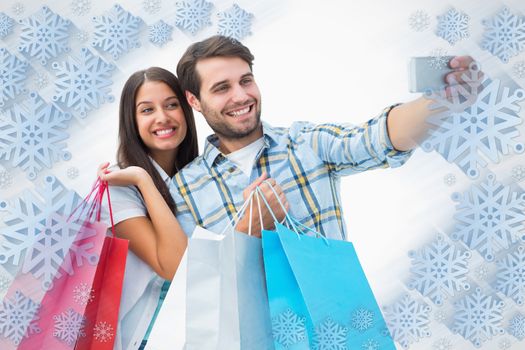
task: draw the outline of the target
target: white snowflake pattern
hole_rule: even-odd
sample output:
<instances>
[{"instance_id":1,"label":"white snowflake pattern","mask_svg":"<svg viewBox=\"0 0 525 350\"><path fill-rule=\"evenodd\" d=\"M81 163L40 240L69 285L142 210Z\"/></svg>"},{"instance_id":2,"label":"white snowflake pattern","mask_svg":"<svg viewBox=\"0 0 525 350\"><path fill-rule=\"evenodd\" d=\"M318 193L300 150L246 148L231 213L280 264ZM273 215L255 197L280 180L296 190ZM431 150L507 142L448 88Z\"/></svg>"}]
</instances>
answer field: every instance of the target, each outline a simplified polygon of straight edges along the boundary
<instances>
[{"instance_id":1,"label":"white snowflake pattern","mask_svg":"<svg viewBox=\"0 0 525 350\"><path fill-rule=\"evenodd\" d=\"M481 280L485 280L487 278L489 271L488 267L484 264L477 267L474 272L477 279Z\"/></svg>"},{"instance_id":2,"label":"white snowflake pattern","mask_svg":"<svg viewBox=\"0 0 525 350\"><path fill-rule=\"evenodd\" d=\"M104 321L103 322L99 322L95 325L94 330L94 336L96 340L100 342L105 343L109 341L113 338L114 334L114 330L112 326L108 323Z\"/></svg>"},{"instance_id":3,"label":"white snowflake pattern","mask_svg":"<svg viewBox=\"0 0 525 350\"><path fill-rule=\"evenodd\" d=\"M20 22L21 26L20 42L18 48L20 52L27 54L31 57L36 57L42 65L46 65L49 59L57 57L60 53L69 51L70 49L67 43L69 29L71 22L63 18L51 11L48 7L44 6L40 11Z\"/></svg>"},{"instance_id":4,"label":"white snowflake pattern","mask_svg":"<svg viewBox=\"0 0 525 350\"><path fill-rule=\"evenodd\" d=\"M47 176L43 185L37 188L38 196L26 189L21 195L10 202L0 202L0 210L8 211L3 220L7 226L2 229L0 235L3 239L0 249L0 264L10 263L15 266L22 264L21 273L30 273L42 281L42 289L47 290L52 288L54 278L60 278L64 272L70 275L74 274L73 266L81 266L87 262L94 266L98 261L98 255L92 251L94 246L93 239L96 235L96 231L86 226L82 228L81 234L79 234L82 223L68 218L81 199L74 191L67 190L54 176Z\"/></svg>"},{"instance_id":5,"label":"white snowflake pattern","mask_svg":"<svg viewBox=\"0 0 525 350\"><path fill-rule=\"evenodd\" d=\"M425 30L429 27L430 23L430 17L425 11L421 10L416 11L410 15L409 20L409 24L410 26L414 31L421 32Z\"/></svg>"},{"instance_id":6,"label":"white snowflake pattern","mask_svg":"<svg viewBox=\"0 0 525 350\"><path fill-rule=\"evenodd\" d=\"M89 39L89 33L85 31L80 31L75 34L75 37L80 43L84 43L88 41Z\"/></svg>"},{"instance_id":7,"label":"white snowflake pattern","mask_svg":"<svg viewBox=\"0 0 525 350\"><path fill-rule=\"evenodd\" d=\"M12 283L11 278L8 277L4 275L0 275L0 293L6 292L9 287L11 284Z\"/></svg>"},{"instance_id":8,"label":"white snowflake pattern","mask_svg":"<svg viewBox=\"0 0 525 350\"><path fill-rule=\"evenodd\" d=\"M519 142L520 134L517 128L522 122L519 114L520 108L519 102L525 100L525 90L517 89L511 93L509 87L502 87L500 81L487 79L482 83L483 76L478 65L473 63L470 70L463 74L462 78L467 84L456 85L448 98L444 96L444 91L426 93L435 102L430 109L441 108L445 109L429 117L427 121L431 126L428 138L422 144L423 150L428 152L435 150L439 153L449 162L454 162L471 178L479 177L479 167L486 167L488 159L494 163L498 163L503 155L509 154L511 150L515 153L522 153L525 149L524 142Z\"/></svg>"},{"instance_id":9,"label":"white snowflake pattern","mask_svg":"<svg viewBox=\"0 0 525 350\"><path fill-rule=\"evenodd\" d=\"M451 238L455 240L461 240L471 249L475 249L489 262L494 260L495 253L503 249L508 249L512 243L525 240L523 233L523 225L525 221L525 194L520 194L497 182L493 174L488 174L486 180L478 186L474 185L462 195L458 193L452 194L452 199L457 202L455 215L456 223Z\"/></svg>"},{"instance_id":10,"label":"white snowflake pattern","mask_svg":"<svg viewBox=\"0 0 525 350\"><path fill-rule=\"evenodd\" d=\"M8 16L4 13L0 13L0 38L4 38L11 33L14 25L14 23L13 19Z\"/></svg>"},{"instance_id":11,"label":"white snowflake pattern","mask_svg":"<svg viewBox=\"0 0 525 350\"><path fill-rule=\"evenodd\" d=\"M172 33L173 27L169 25L165 22L160 20L149 27L149 41L155 45L162 46L166 44L167 42L172 40Z\"/></svg>"},{"instance_id":12,"label":"white snowflake pattern","mask_svg":"<svg viewBox=\"0 0 525 350\"><path fill-rule=\"evenodd\" d=\"M180 29L188 32L193 35L206 26L210 26L212 24L210 18L213 4L204 0L185 0L183 1L176 2L176 14L175 25Z\"/></svg>"},{"instance_id":13,"label":"white snowflake pattern","mask_svg":"<svg viewBox=\"0 0 525 350\"><path fill-rule=\"evenodd\" d=\"M520 181L524 179L525 179L525 166L521 165L517 165L512 168L512 176L516 181Z\"/></svg>"},{"instance_id":14,"label":"white snowflake pattern","mask_svg":"<svg viewBox=\"0 0 525 350\"><path fill-rule=\"evenodd\" d=\"M523 246L519 246L515 252L510 252L502 259L497 262L498 268L496 289L513 300L518 306L522 306L525 301L525 249Z\"/></svg>"},{"instance_id":15,"label":"white snowflake pattern","mask_svg":"<svg viewBox=\"0 0 525 350\"><path fill-rule=\"evenodd\" d=\"M96 16L93 18L94 26L93 40L92 45L112 55L112 58L116 60L120 58L122 54L130 51L131 49L140 47L139 35L142 23L141 19L124 10L120 5L116 4L103 16Z\"/></svg>"},{"instance_id":16,"label":"white snowflake pattern","mask_svg":"<svg viewBox=\"0 0 525 350\"><path fill-rule=\"evenodd\" d=\"M469 37L468 28L468 22L470 18L468 15L463 12L458 11L453 7L446 12L438 17L438 24L436 32L437 36L442 38L447 41L451 45L453 45L460 40Z\"/></svg>"},{"instance_id":17,"label":"white snowflake pattern","mask_svg":"<svg viewBox=\"0 0 525 350\"><path fill-rule=\"evenodd\" d=\"M434 350L451 350L452 348L452 343L449 339L445 338L440 338L434 342L433 347Z\"/></svg>"},{"instance_id":18,"label":"white snowflake pattern","mask_svg":"<svg viewBox=\"0 0 525 350\"><path fill-rule=\"evenodd\" d=\"M291 309L287 309L272 320L272 333L275 340L277 342L286 348L288 348L293 345L301 342L305 340L307 336L306 333L305 321L306 319L295 314Z\"/></svg>"},{"instance_id":19,"label":"white snowflake pattern","mask_svg":"<svg viewBox=\"0 0 525 350\"><path fill-rule=\"evenodd\" d=\"M73 179L77 178L79 175L79 169L75 167L71 167L67 169L67 174L68 178Z\"/></svg>"},{"instance_id":20,"label":"white snowflake pattern","mask_svg":"<svg viewBox=\"0 0 525 350\"><path fill-rule=\"evenodd\" d=\"M448 63L450 59L448 55L447 51L441 48L438 48L433 50L428 54L431 58L430 62L429 60L429 65L431 69L438 70L444 69L444 68L448 67Z\"/></svg>"},{"instance_id":21,"label":"white snowflake pattern","mask_svg":"<svg viewBox=\"0 0 525 350\"><path fill-rule=\"evenodd\" d=\"M455 308L453 332L462 336L467 340L471 341L474 346L480 348L485 341L492 339L492 336L503 334L502 322L503 318L502 313L504 306L503 302L489 295L485 295L480 288L476 288L474 292L462 298L454 304Z\"/></svg>"},{"instance_id":22,"label":"white snowflake pattern","mask_svg":"<svg viewBox=\"0 0 525 350\"><path fill-rule=\"evenodd\" d=\"M5 189L11 186L13 182L13 178L11 174L9 172L5 171L0 171L0 189Z\"/></svg>"},{"instance_id":23,"label":"white snowflake pattern","mask_svg":"<svg viewBox=\"0 0 525 350\"><path fill-rule=\"evenodd\" d=\"M251 35L251 23L254 16L238 6L237 4L232 4L234 5L227 10L218 14L219 19L218 28L218 34L232 38L237 40L241 40L247 36Z\"/></svg>"},{"instance_id":24,"label":"white snowflake pattern","mask_svg":"<svg viewBox=\"0 0 525 350\"><path fill-rule=\"evenodd\" d=\"M12 10L15 15L22 15L20 14L24 13L25 9L24 5L21 3L20 2L13 4L12 9Z\"/></svg>"},{"instance_id":25,"label":"white snowflake pattern","mask_svg":"<svg viewBox=\"0 0 525 350\"><path fill-rule=\"evenodd\" d=\"M51 66L56 70L55 91L53 100L63 103L69 108L73 108L77 113L80 118L85 118L88 112L99 107L102 103L114 101L114 97L110 94L112 82L111 77L115 66L106 62L86 48L82 48L79 57L70 56L67 61L60 64L56 62Z\"/></svg>"},{"instance_id":26,"label":"white snowflake pattern","mask_svg":"<svg viewBox=\"0 0 525 350\"><path fill-rule=\"evenodd\" d=\"M17 290L12 298L4 298L0 305L0 334L9 339L16 345L18 346L24 337L30 336L31 334L40 333L41 330L37 323L39 319L37 315L40 308L40 304L35 302L18 290Z\"/></svg>"},{"instance_id":27,"label":"white snowflake pattern","mask_svg":"<svg viewBox=\"0 0 525 350\"><path fill-rule=\"evenodd\" d=\"M508 338L504 338L500 340L498 344L500 349L505 350L509 349L511 347L511 343L509 339Z\"/></svg>"},{"instance_id":28,"label":"white snowflake pattern","mask_svg":"<svg viewBox=\"0 0 525 350\"><path fill-rule=\"evenodd\" d=\"M13 99L18 95L26 92L25 85L25 81L27 77L27 72L29 65L26 61L23 61L3 48L0 48L0 83L2 87L0 90L0 107L4 107L6 105L6 101Z\"/></svg>"},{"instance_id":29,"label":"white snowflake pattern","mask_svg":"<svg viewBox=\"0 0 525 350\"><path fill-rule=\"evenodd\" d=\"M93 301L94 297L94 290L87 284L85 283L81 283L75 287L73 291L73 297L74 301L83 306L87 305L89 302Z\"/></svg>"},{"instance_id":30,"label":"white snowflake pattern","mask_svg":"<svg viewBox=\"0 0 525 350\"><path fill-rule=\"evenodd\" d=\"M368 339L361 345L362 350L379 350L379 344L376 340L372 339Z\"/></svg>"},{"instance_id":31,"label":"white snowflake pattern","mask_svg":"<svg viewBox=\"0 0 525 350\"><path fill-rule=\"evenodd\" d=\"M516 338L520 341L524 340L525 338L525 316L520 313L515 314L510 321L508 329L508 333Z\"/></svg>"},{"instance_id":32,"label":"white snowflake pattern","mask_svg":"<svg viewBox=\"0 0 525 350\"><path fill-rule=\"evenodd\" d=\"M68 309L68 310L58 315L53 315L54 323L55 323L54 328L53 336L56 337L70 346L74 345L78 338L86 336L84 329L86 320L84 316L78 313L71 308Z\"/></svg>"},{"instance_id":33,"label":"white snowflake pattern","mask_svg":"<svg viewBox=\"0 0 525 350\"><path fill-rule=\"evenodd\" d=\"M443 323L446 319L447 317L444 311L440 310L436 310L436 312L434 314L434 320L440 323Z\"/></svg>"},{"instance_id":34,"label":"white snowflake pattern","mask_svg":"<svg viewBox=\"0 0 525 350\"><path fill-rule=\"evenodd\" d=\"M446 242L442 234L438 234L435 240L418 251L410 251L408 256L412 259L411 274L411 279L408 285L409 289L415 289L424 296L430 298L436 305L441 306L448 295L453 297L457 291L468 290L470 286L467 280L468 268L468 261L472 254L468 251L463 251Z\"/></svg>"},{"instance_id":35,"label":"white snowflake pattern","mask_svg":"<svg viewBox=\"0 0 525 350\"><path fill-rule=\"evenodd\" d=\"M351 320L351 327L361 332L367 331L369 329L373 327L374 316L373 312L365 308L358 308L352 313Z\"/></svg>"},{"instance_id":36,"label":"white snowflake pattern","mask_svg":"<svg viewBox=\"0 0 525 350\"><path fill-rule=\"evenodd\" d=\"M71 9L73 13L74 14L78 16L83 16L90 12L91 8L91 1L89 0L73 0L70 4Z\"/></svg>"},{"instance_id":37,"label":"white snowflake pattern","mask_svg":"<svg viewBox=\"0 0 525 350\"><path fill-rule=\"evenodd\" d=\"M446 174L443 179L444 183L448 186L453 186L456 182L456 178L454 174L448 173L450 174Z\"/></svg>"},{"instance_id":38,"label":"white snowflake pattern","mask_svg":"<svg viewBox=\"0 0 525 350\"><path fill-rule=\"evenodd\" d=\"M431 333L429 327L430 322L429 317L431 307L425 304L412 299L409 295L405 295L389 307L385 307L385 316L388 328L393 339L406 349L413 343L424 337L430 337Z\"/></svg>"},{"instance_id":39,"label":"white snowflake pattern","mask_svg":"<svg viewBox=\"0 0 525 350\"><path fill-rule=\"evenodd\" d=\"M8 110L6 123L0 129L0 159L11 161L13 166L19 167L26 172L29 179L34 180L39 172L44 166L49 168L60 159L69 160L72 156L66 149L66 145L64 141L68 139L69 135L66 131L71 115L63 112L53 104L48 104L36 93L32 92L25 104L16 104Z\"/></svg>"},{"instance_id":40,"label":"white snowflake pattern","mask_svg":"<svg viewBox=\"0 0 525 350\"><path fill-rule=\"evenodd\" d=\"M145 0L142 2L142 6L144 10L144 11L150 14L154 14L160 11L161 5L161 1L159 0Z\"/></svg>"},{"instance_id":41,"label":"white snowflake pattern","mask_svg":"<svg viewBox=\"0 0 525 350\"><path fill-rule=\"evenodd\" d=\"M34 81L35 87L39 90L40 90L46 87L49 83L49 79L46 73L39 73L34 77Z\"/></svg>"},{"instance_id":42,"label":"white snowflake pattern","mask_svg":"<svg viewBox=\"0 0 525 350\"><path fill-rule=\"evenodd\" d=\"M515 76L519 79L525 79L525 61L518 61L520 62L516 62L513 66L513 71Z\"/></svg>"},{"instance_id":43,"label":"white snowflake pattern","mask_svg":"<svg viewBox=\"0 0 525 350\"><path fill-rule=\"evenodd\" d=\"M316 350L347 350L347 345L346 347L348 329L332 320L331 318L327 318L324 322L318 325L315 329L315 333L313 341L313 348Z\"/></svg>"},{"instance_id":44,"label":"white snowflake pattern","mask_svg":"<svg viewBox=\"0 0 525 350\"><path fill-rule=\"evenodd\" d=\"M488 51L492 54L500 59L503 63L507 63L511 57L515 56L525 49L525 17L512 14L508 8L504 7L501 11L488 20L483 20L482 23L486 27L481 44L481 48Z\"/></svg>"}]
</instances>

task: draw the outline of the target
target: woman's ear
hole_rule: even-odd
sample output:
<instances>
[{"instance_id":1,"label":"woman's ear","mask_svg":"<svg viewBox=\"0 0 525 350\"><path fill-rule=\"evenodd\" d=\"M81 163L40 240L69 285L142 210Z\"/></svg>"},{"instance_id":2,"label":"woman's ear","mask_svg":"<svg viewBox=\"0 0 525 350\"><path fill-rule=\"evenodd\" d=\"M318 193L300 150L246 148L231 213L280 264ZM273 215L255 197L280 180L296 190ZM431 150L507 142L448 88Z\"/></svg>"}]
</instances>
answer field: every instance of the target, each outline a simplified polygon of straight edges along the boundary
<instances>
[{"instance_id":1,"label":"woman's ear","mask_svg":"<svg viewBox=\"0 0 525 350\"><path fill-rule=\"evenodd\" d=\"M199 112L201 112L201 107L200 102L196 96L194 94L187 90L185 90L185 95L188 102L192 108Z\"/></svg>"}]
</instances>

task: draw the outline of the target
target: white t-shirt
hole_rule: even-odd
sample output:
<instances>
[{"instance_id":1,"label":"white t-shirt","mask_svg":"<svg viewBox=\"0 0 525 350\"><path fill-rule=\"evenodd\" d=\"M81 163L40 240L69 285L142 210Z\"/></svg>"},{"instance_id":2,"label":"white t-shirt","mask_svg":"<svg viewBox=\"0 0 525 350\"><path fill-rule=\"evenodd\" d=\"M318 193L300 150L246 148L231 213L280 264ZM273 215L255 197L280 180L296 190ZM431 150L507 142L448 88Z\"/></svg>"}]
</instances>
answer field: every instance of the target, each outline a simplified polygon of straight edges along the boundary
<instances>
[{"instance_id":1,"label":"white t-shirt","mask_svg":"<svg viewBox=\"0 0 525 350\"><path fill-rule=\"evenodd\" d=\"M250 177L257 155L264 145L264 139L263 137L242 148L238 150L227 155L226 156L229 160L235 164L244 174Z\"/></svg>"}]
</instances>

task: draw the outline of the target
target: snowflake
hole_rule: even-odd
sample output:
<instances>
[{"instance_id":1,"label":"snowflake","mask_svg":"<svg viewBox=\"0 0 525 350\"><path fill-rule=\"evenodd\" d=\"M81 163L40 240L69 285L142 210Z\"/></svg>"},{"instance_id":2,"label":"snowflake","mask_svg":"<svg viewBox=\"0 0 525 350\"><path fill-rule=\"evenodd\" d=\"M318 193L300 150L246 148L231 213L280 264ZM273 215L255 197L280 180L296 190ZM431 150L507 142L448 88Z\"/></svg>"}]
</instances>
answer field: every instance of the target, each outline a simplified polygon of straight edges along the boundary
<instances>
[{"instance_id":1,"label":"snowflake","mask_svg":"<svg viewBox=\"0 0 525 350\"><path fill-rule=\"evenodd\" d=\"M34 78L34 83L37 88L38 89L40 90L44 88L49 84L49 80L47 74L43 73L38 73Z\"/></svg>"},{"instance_id":2,"label":"snowflake","mask_svg":"<svg viewBox=\"0 0 525 350\"><path fill-rule=\"evenodd\" d=\"M385 317L387 321L387 324L393 339L403 346L406 350L413 341L419 341L419 338L426 337L430 337L431 333L429 329L429 314L431 310L430 306L423 304L411 299L408 295L404 295L404 296L392 305L392 306L385 308Z\"/></svg>"},{"instance_id":3,"label":"snowflake","mask_svg":"<svg viewBox=\"0 0 525 350\"><path fill-rule=\"evenodd\" d=\"M241 8L237 4L233 4L233 6L227 10L218 14L219 20L218 27L219 25L218 34L239 40L242 40L243 38L252 34L250 30L251 28L251 22L253 18L253 14L247 12Z\"/></svg>"},{"instance_id":4,"label":"snowflake","mask_svg":"<svg viewBox=\"0 0 525 350\"><path fill-rule=\"evenodd\" d=\"M16 345L19 345L23 338L41 331L37 323L39 319L37 315L41 306L18 290L17 290L13 298L5 298L1 301L0 308L0 334L9 339Z\"/></svg>"},{"instance_id":5,"label":"snowflake","mask_svg":"<svg viewBox=\"0 0 525 350\"><path fill-rule=\"evenodd\" d=\"M75 167L71 167L67 169L67 174L68 178L73 179L77 178L79 174L79 169Z\"/></svg>"},{"instance_id":6,"label":"snowflake","mask_svg":"<svg viewBox=\"0 0 525 350\"><path fill-rule=\"evenodd\" d=\"M508 332L510 334L516 338L521 341L525 339L525 316L519 313L517 313L510 321Z\"/></svg>"},{"instance_id":7,"label":"snowflake","mask_svg":"<svg viewBox=\"0 0 525 350\"><path fill-rule=\"evenodd\" d=\"M465 192L463 196L457 192L452 195L452 199L457 202L455 218L457 223L451 236L453 240L461 240L471 249L475 249L489 262L494 260L494 254L503 249L508 249L511 244L519 240L524 241L525 237L522 232L525 219L525 195L519 195L508 187L496 182L494 174L488 174L486 180L478 186L472 186L470 191Z\"/></svg>"},{"instance_id":8,"label":"snowflake","mask_svg":"<svg viewBox=\"0 0 525 350\"><path fill-rule=\"evenodd\" d=\"M525 17L511 14L510 10L505 7L491 19L482 21L483 25L486 27L481 45L481 48L488 51L505 63L512 57L517 55L525 49Z\"/></svg>"},{"instance_id":9,"label":"snowflake","mask_svg":"<svg viewBox=\"0 0 525 350\"><path fill-rule=\"evenodd\" d=\"M11 186L13 181L12 175L8 172L6 171L1 171L0 174L0 189L5 189Z\"/></svg>"},{"instance_id":10,"label":"snowflake","mask_svg":"<svg viewBox=\"0 0 525 350\"><path fill-rule=\"evenodd\" d=\"M442 15L437 17L438 19L438 26L435 34L450 43L448 44L454 45L458 41L469 36L468 29L468 22L470 18L466 13L460 12L453 8Z\"/></svg>"},{"instance_id":11,"label":"snowflake","mask_svg":"<svg viewBox=\"0 0 525 350\"><path fill-rule=\"evenodd\" d=\"M419 251L410 251L409 256L412 260L412 266L410 270L412 274L408 287L419 291L423 296L428 297L437 305L442 305L446 295L454 296L456 291L467 290L471 287L467 281L468 265L468 261L471 257L471 253L467 251L461 251L454 246L447 243L442 235L438 234L436 239L430 244L424 247Z\"/></svg>"},{"instance_id":12,"label":"snowflake","mask_svg":"<svg viewBox=\"0 0 525 350\"><path fill-rule=\"evenodd\" d=\"M149 27L149 38L150 42L158 46L164 46L167 42L172 40L172 33L173 27L161 20Z\"/></svg>"},{"instance_id":13,"label":"snowflake","mask_svg":"<svg viewBox=\"0 0 525 350\"><path fill-rule=\"evenodd\" d=\"M75 38L80 42L83 43L87 42L89 39L89 33L85 31L79 31L79 32L75 34Z\"/></svg>"},{"instance_id":14,"label":"snowflake","mask_svg":"<svg viewBox=\"0 0 525 350\"><path fill-rule=\"evenodd\" d=\"M508 338L504 338L499 341L499 348L505 350L509 349L511 347L511 343L509 339Z\"/></svg>"},{"instance_id":15,"label":"snowflake","mask_svg":"<svg viewBox=\"0 0 525 350\"><path fill-rule=\"evenodd\" d=\"M429 65L431 69L437 70L441 70L448 67L448 63L450 59L446 50L439 48L432 50L429 54L430 57L431 55L431 60L429 61Z\"/></svg>"},{"instance_id":16,"label":"snowflake","mask_svg":"<svg viewBox=\"0 0 525 350\"><path fill-rule=\"evenodd\" d=\"M520 181L524 179L525 179L525 167L521 165L518 165L512 168L512 176L515 180Z\"/></svg>"},{"instance_id":17,"label":"snowflake","mask_svg":"<svg viewBox=\"0 0 525 350\"><path fill-rule=\"evenodd\" d=\"M27 92L24 87L24 83L27 77L28 63L19 59L10 53L5 48L0 48L0 83L2 87L0 90L0 107L5 107L5 102L9 99L14 99L16 95Z\"/></svg>"},{"instance_id":18,"label":"snowflake","mask_svg":"<svg viewBox=\"0 0 525 350\"><path fill-rule=\"evenodd\" d=\"M12 30L14 23L13 19L8 16L4 13L0 13L0 38L4 38L12 32Z\"/></svg>"},{"instance_id":19,"label":"snowflake","mask_svg":"<svg viewBox=\"0 0 525 350\"><path fill-rule=\"evenodd\" d=\"M160 10L161 6L161 1L159 0L144 0L142 3L142 4L144 11L150 14L154 14L158 12Z\"/></svg>"},{"instance_id":20,"label":"snowflake","mask_svg":"<svg viewBox=\"0 0 525 350\"><path fill-rule=\"evenodd\" d=\"M79 337L85 337L86 335L84 331L84 328L86 320L84 316L76 312L70 307L68 310L58 315L54 315L53 318L55 322L53 336L58 338L70 346L74 345Z\"/></svg>"},{"instance_id":21,"label":"snowflake","mask_svg":"<svg viewBox=\"0 0 525 350\"><path fill-rule=\"evenodd\" d=\"M454 318L454 324L453 329L454 333L462 335L467 340L471 341L475 347L481 347L482 343L492 338L493 335L500 335L505 332L501 325L503 319L502 312L504 307L504 303L491 296L484 295L478 287L474 292L464 297L454 304L456 311Z\"/></svg>"},{"instance_id":22,"label":"snowflake","mask_svg":"<svg viewBox=\"0 0 525 350\"><path fill-rule=\"evenodd\" d=\"M94 290L87 284L85 283L81 283L75 287L73 291L73 297L74 301L83 306L87 305L89 302L93 301L94 297Z\"/></svg>"},{"instance_id":23,"label":"snowflake","mask_svg":"<svg viewBox=\"0 0 525 350\"><path fill-rule=\"evenodd\" d=\"M99 107L101 103L114 101L114 97L110 94L112 82L111 77L114 65L107 63L98 56L93 54L89 49L82 48L79 57L70 56L69 59L61 64L55 62L52 66L56 71L55 92L52 100L59 101L65 104L68 108L72 108L79 113L80 118L85 118L88 112Z\"/></svg>"},{"instance_id":24,"label":"snowflake","mask_svg":"<svg viewBox=\"0 0 525 350\"><path fill-rule=\"evenodd\" d=\"M487 278L489 271L488 267L485 265L481 265L475 269L475 276L480 280L484 280Z\"/></svg>"},{"instance_id":25,"label":"snowflake","mask_svg":"<svg viewBox=\"0 0 525 350\"><path fill-rule=\"evenodd\" d=\"M372 339L368 339L362 344L361 348L364 350L379 350L379 344L376 340Z\"/></svg>"},{"instance_id":26,"label":"snowflake","mask_svg":"<svg viewBox=\"0 0 525 350\"><path fill-rule=\"evenodd\" d=\"M315 329L315 335L313 341L313 348L316 350L347 350L347 345L346 347L348 329L345 327L335 322L330 318L327 318L322 324L318 325Z\"/></svg>"},{"instance_id":27,"label":"snowflake","mask_svg":"<svg viewBox=\"0 0 525 350\"><path fill-rule=\"evenodd\" d=\"M21 15L25 10L25 8L22 3L16 3L12 6L12 10L15 15Z\"/></svg>"},{"instance_id":28,"label":"snowflake","mask_svg":"<svg viewBox=\"0 0 525 350\"><path fill-rule=\"evenodd\" d=\"M88 227L84 227L79 235L82 223L75 220L68 220L68 217L79 203L81 198L73 191L67 190L53 175L45 178L44 186L37 187L38 195L26 189L19 198L15 198L12 203L0 202L0 209L8 211L3 220L7 226L2 228L0 235L3 239L0 249L0 264L5 264L10 261L13 266L22 266L21 273L30 273L42 281L43 290L50 290L53 285L53 278L58 278L62 276L62 271L71 275L75 272L72 265L81 266L87 262L92 265L98 263L98 255L92 252L94 245L92 241L96 235L96 231Z\"/></svg>"},{"instance_id":29,"label":"snowflake","mask_svg":"<svg viewBox=\"0 0 525 350\"><path fill-rule=\"evenodd\" d=\"M114 336L113 332L114 330L112 326L106 322L100 322L95 325L94 330L94 336L97 341L104 343L110 341L113 337Z\"/></svg>"},{"instance_id":30,"label":"snowflake","mask_svg":"<svg viewBox=\"0 0 525 350\"><path fill-rule=\"evenodd\" d=\"M451 186L455 184L456 182L456 178L454 174L448 173L450 174L446 174L443 179L444 183L448 186Z\"/></svg>"},{"instance_id":31,"label":"snowflake","mask_svg":"<svg viewBox=\"0 0 525 350\"><path fill-rule=\"evenodd\" d=\"M514 74L517 78L522 79L524 79L525 77L525 61L520 61L516 63L515 63L513 67Z\"/></svg>"},{"instance_id":32,"label":"snowflake","mask_svg":"<svg viewBox=\"0 0 525 350\"><path fill-rule=\"evenodd\" d=\"M481 83L482 74L478 65L474 64L469 71L462 75L462 79L466 81L466 86L458 85L452 90L452 96L444 97L445 91L427 93L435 102L430 109L441 108L445 109L428 118L427 122L432 125L428 138L422 144L422 149L428 152L436 149L448 162L454 162L471 178L476 178L479 174L478 166L487 166L486 158L495 163L499 162L502 155L509 154L511 149L516 153L522 153L525 149L525 145L518 141L520 135L517 126L521 124L521 119L518 113L520 109L519 102L525 99L525 90L517 89L511 94L508 87L502 87L500 81L488 79Z\"/></svg>"},{"instance_id":33,"label":"snowflake","mask_svg":"<svg viewBox=\"0 0 525 350\"><path fill-rule=\"evenodd\" d=\"M45 166L49 168L60 158L67 160L71 159L71 154L65 150L66 146L64 142L69 136L65 131L71 117L68 113L64 113L52 104L48 104L37 94L32 91L25 107L17 103L7 111L9 117L4 125L0 129L0 159L11 160L13 165L26 171L29 179L34 180L38 172Z\"/></svg>"},{"instance_id":34,"label":"snowflake","mask_svg":"<svg viewBox=\"0 0 525 350\"><path fill-rule=\"evenodd\" d=\"M496 287L498 291L515 301L517 305L522 306L525 300L525 249L523 246L519 246L516 252L507 254L502 260L498 261L497 285Z\"/></svg>"},{"instance_id":35,"label":"snowflake","mask_svg":"<svg viewBox=\"0 0 525 350\"><path fill-rule=\"evenodd\" d=\"M433 347L436 350L451 350L452 348L452 344L450 340L446 338L440 338L434 342Z\"/></svg>"},{"instance_id":36,"label":"snowflake","mask_svg":"<svg viewBox=\"0 0 525 350\"><path fill-rule=\"evenodd\" d=\"M446 319L446 314L441 310L437 310L434 314L434 320L441 323L445 321Z\"/></svg>"},{"instance_id":37,"label":"snowflake","mask_svg":"<svg viewBox=\"0 0 525 350\"><path fill-rule=\"evenodd\" d=\"M421 10L416 11L410 15L409 20L409 24L412 29L418 32L424 31L424 30L428 28L430 23L430 19L429 15L425 12Z\"/></svg>"},{"instance_id":38,"label":"snowflake","mask_svg":"<svg viewBox=\"0 0 525 350\"><path fill-rule=\"evenodd\" d=\"M361 332L363 332L369 329L373 326L373 322L374 316L373 312L368 310L364 308L359 308L352 313L351 323L351 327Z\"/></svg>"},{"instance_id":39,"label":"snowflake","mask_svg":"<svg viewBox=\"0 0 525 350\"><path fill-rule=\"evenodd\" d=\"M83 16L87 14L91 9L91 1L89 0L73 0L70 4L71 9L74 14L78 16Z\"/></svg>"},{"instance_id":40,"label":"snowflake","mask_svg":"<svg viewBox=\"0 0 525 350\"><path fill-rule=\"evenodd\" d=\"M21 25L21 34L18 49L19 51L27 54L31 57L37 57L42 65L46 65L48 59L57 57L60 53L69 51L67 44L68 32L71 22L63 18L51 11L48 7L44 6L41 10L32 16L20 21Z\"/></svg>"},{"instance_id":41,"label":"snowflake","mask_svg":"<svg viewBox=\"0 0 525 350\"><path fill-rule=\"evenodd\" d=\"M0 275L0 293L7 291L12 282L10 278L4 275Z\"/></svg>"},{"instance_id":42,"label":"snowflake","mask_svg":"<svg viewBox=\"0 0 525 350\"><path fill-rule=\"evenodd\" d=\"M93 18L95 28L94 35L93 46L111 54L116 61L123 53L128 52L132 49L140 47L140 43L138 38L142 21L141 19L124 10L120 5L116 4L107 12L105 16L97 16Z\"/></svg>"},{"instance_id":43,"label":"snowflake","mask_svg":"<svg viewBox=\"0 0 525 350\"><path fill-rule=\"evenodd\" d=\"M272 320L272 331L275 341L287 348L306 339L305 318L297 315L289 309L287 309Z\"/></svg>"},{"instance_id":44,"label":"snowflake","mask_svg":"<svg viewBox=\"0 0 525 350\"><path fill-rule=\"evenodd\" d=\"M198 31L204 27L212 24L210 19L211 11L213 7L213 4L204 0L185 0L180 2L176 2L176 16L175 25L182 30L187 31L193 35Z\"/></svg>"}]
</instances>

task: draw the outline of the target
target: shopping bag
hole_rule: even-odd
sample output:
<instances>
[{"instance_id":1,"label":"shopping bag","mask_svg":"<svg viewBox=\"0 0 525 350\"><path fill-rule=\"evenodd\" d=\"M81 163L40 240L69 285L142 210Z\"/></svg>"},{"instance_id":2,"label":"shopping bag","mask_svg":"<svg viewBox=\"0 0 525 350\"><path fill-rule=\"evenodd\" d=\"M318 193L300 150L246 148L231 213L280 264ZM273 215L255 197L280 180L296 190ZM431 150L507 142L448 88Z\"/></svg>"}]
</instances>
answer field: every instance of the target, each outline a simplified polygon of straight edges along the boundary
<instances>
[{"instance_id":1,"label":"shopping bag","mask_svg":"<svg viewBox=\"0 0 525 350\"><path fill-rule=\"evenodd\" d=\"M59 269L57 268L55 278L42 284L39 280L28 274L20 273L12 284L7 297L11 303L22 303L25 313L23 319L24 327L18 327L20 341L1 348L26 350L41 349L112 349L113 341L108 332L106 339L95 346L81 345L80 340L92 342L93 326L98 314L88 311L99 305L109 307L100 314L107 316L108 321L116 325L121 286L119 290L119 270L124 270L127 241L111 237L106 237L107 226L100 222L100 209L103 196L107 189L107 184L97 181L90 193L67 219L69 234L75 237L67 237L69 244L64 246L65 254ZM95 282L100 273L108 270L116 277L110 281L99 281L99 286ZM118 251L125 247L123 261ZM38 252L45 255L45 250ZM33 254L39 250L33 249ZM111 309L110 305L117 306ZM76 232L72 232L74 227ZM41 240L45 238L45 233Z\"/></svg>"},{"instance_id":2,"label":"shopping bag","mask_svg":"<svg viewBox=\"0 0 525 350\"><path fill-rule=\"evenodd\" d=\"M186 326L186 350L230 349L273 349L263 262L261 240L253 236L235 232L233 228L244 212L253 195L253 192L239 212L233 225L222 233L216 233L197 226L188 243L187 254Z\"/></svg>"}]
</instances>

